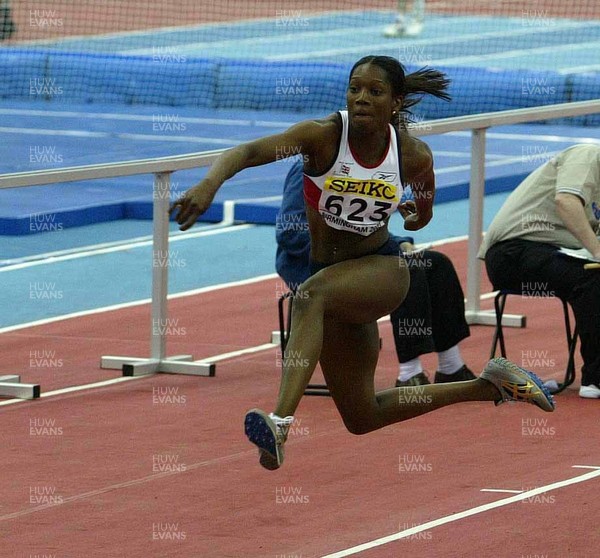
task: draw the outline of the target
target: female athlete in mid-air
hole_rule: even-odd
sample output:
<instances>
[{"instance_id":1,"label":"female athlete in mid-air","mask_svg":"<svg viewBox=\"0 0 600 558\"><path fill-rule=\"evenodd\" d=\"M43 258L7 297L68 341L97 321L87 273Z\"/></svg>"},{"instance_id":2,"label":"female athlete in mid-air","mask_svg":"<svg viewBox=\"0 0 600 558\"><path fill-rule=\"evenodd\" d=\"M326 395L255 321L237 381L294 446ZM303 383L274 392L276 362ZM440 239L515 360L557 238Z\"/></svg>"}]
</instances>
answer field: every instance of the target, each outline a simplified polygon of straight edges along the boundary
<instances>
[{"instance_id":1,"label":"female athlete in mid-air","mask_svg":"<svg viewBox=\"0 0 600 558\"><path fill-rule=\"evenodd\" d=\"M349 432L360 435L452 404L467 401L527 401L549 412L555 409L553 399L536 376L503 359L491 359L477 380L420 386L418 402L402 395L415 388L403 387L374 392L374 377L379 351L378 319L399 307L408 289L409 273L397 245L389 240L388 219L398 209L404 217L404 228L413 231L423 228L431 219L434 194L433 157L426 144L410 136L402 126L407 109L420 100L411 94L429 94L449 100L445 90L449 82L438 71L422 70L406 76L399 61L385 56L368 56L359 60L351 70L347 91L347 109L320 120L301 121L284 132L240 145L223 153L200 183L189 190L171 206L182 231L188 229L208 208L221 184L243 169L276 161L283 153L302 154L304 162L304 190L311 240L311 277L300 286L294 299L290 336L283 357L283 374L276 408L270 415L258 409L249 411L245 419L246 435L259 448L260 462L266 469L277 469L283 461L283 446L294 414L318 361L321 365L327 386ZM404 186L411 186L415 202L400 203Z\"/></svg>"}]
</instances>

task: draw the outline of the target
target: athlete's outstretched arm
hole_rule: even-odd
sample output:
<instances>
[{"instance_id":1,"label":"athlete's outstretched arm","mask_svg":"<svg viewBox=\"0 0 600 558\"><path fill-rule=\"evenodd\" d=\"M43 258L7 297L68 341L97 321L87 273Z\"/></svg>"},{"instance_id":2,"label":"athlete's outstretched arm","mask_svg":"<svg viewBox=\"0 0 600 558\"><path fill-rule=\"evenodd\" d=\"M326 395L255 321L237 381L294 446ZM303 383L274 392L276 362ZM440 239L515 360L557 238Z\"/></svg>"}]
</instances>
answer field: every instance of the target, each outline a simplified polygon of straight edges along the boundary
<instances>
[{"instance_id":1,"label":"athlete's outstretched arm","mask_svg":"<svg viewBox=\"0 0 600 558\"><path fill-rule=\"evenodd\" d=\"M262 165L291 156L302 154L310 156L315 150L315 146L324 139L324 130L323 121L313 121L300 122L282 133L269 136L246 143L240 145L228 150L218 157L205 177L196 185L189 190L171 206L170 214L177 210L176 221L181 225L180 230L186 230L192 226L198 217L208 209L217 191L225 181L246 168Z\"/></svg>"}]
</instances>

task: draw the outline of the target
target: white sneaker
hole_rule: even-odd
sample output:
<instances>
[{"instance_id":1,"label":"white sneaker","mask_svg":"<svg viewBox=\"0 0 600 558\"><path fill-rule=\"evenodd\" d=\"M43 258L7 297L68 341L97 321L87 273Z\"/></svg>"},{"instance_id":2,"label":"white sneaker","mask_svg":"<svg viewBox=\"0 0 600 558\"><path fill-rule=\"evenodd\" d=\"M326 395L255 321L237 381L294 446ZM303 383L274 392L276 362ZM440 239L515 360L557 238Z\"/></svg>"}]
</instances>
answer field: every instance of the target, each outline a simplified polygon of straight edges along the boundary
<instances>
[{"instance_id":1,"label":"white sneaker","mask_svg":"<svg viewBox=\"0 0 600 558\"><path fill-rule=\"evenodd\" d=\"M581 398L596 399L600 399L600 387L593 384L586 386L580 386L579 395Z\"/></svg>"},{"instance_id":2,"label":"white sneaker","mask_svg":"<svg viewBox=\"0 0 600 558\"><path fill-rule=\"evenodd\" d=\"M406 37L411 37L419 35L423 28L423 23L419 20L410 20L400 14L397 18L395 23L389 26L384 29L384 36L389 38Z\"/></svg>"},{"instance_id":3,"label":"white sneaker","mask_svg":"<svg viewBox=\"0 0 600 558\"><path fill-rule=\"evenodd\" d=\"M246 414L245 421L245 432L250 441L259 448L259 461L262 466L269 470L275 470L279 468L283 462L284 458L284 452L283 445L286 441L290 425L293 423L294 417L290 416L282 418L277 416L272 413L268 415L260 409L252 409Z\"/></svg>"},{"instance_id":4,"label":"white sneaker","mask_svg":"<svg viewBox=\"0 0 600 558\"><path fill-rule=\"evenodd\" d=\"M415 20L407 25L405 29L404 36L410 37L417 36L422 32L423 28L423 23L419 21Z\"/></svg>"},{"instance_id":5,"label":"white sneaker","mask_svg":"<svg viewBox=\"0 0 600 558\"><path fill-rule=\"evenodd\" d=\"M385 37L397 37L404 36L407 24L405 16L400 14L396 17L396 21L391 25L385 28L383 33Z\"/></svg>"}]
</instances>

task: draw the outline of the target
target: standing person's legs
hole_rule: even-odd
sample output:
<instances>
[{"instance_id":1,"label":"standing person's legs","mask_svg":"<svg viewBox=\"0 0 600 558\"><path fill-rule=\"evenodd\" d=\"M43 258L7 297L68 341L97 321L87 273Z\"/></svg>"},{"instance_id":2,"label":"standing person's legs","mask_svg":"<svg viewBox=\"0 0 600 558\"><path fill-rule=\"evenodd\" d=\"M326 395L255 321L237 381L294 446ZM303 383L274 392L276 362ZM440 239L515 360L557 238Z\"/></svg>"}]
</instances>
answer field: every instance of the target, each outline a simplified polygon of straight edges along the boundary
<instances>
[{"instance_id":1,"label":"standing person's legs","mask_svg":"<svg viewBox=\"0 0 600 558\"><path fill-rule=\"evenodd\" d=\"M426 251L425 260L431 263L425 269L429 289L432 312L432 332L436 352L446 351L471 335L465 317L464 293L455 269L450 259L443 254L433 251Z\"/></svg>"},{"instance_id":2,"label":"standing person's legs","mask_svg":"<svg viewBox=\"0 0 600 558\"><path fill-rule=\"evenodd\" d=\"M435 351L438 355L438 370L435 376L436 383L474 379L474 375L465 364L459 350L459 343L470 335L470 331L465 316L464 294L454 266L449 258L440 252L432 251L427 251L425 256L429 266L425 268L430 295L432 312L432 331L435 347Z\"/></svg>"}]
</instances>

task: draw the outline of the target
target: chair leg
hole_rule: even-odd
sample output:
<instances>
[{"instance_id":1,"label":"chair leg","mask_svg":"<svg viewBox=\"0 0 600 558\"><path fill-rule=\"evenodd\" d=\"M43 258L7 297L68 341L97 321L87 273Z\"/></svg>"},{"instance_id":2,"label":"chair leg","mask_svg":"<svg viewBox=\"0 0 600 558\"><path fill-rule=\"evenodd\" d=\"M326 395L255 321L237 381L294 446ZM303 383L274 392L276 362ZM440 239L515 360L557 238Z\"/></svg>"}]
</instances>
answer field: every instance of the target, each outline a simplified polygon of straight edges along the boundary
<instances>
[{"instance_id":1,"label":"chair leg","mask_svg":"<svg viewBox=\"0 0 600 558\"><path fill-rule=\"evenodd\" d=\"M278 305L279 319L280 339L280 343L282 354L285 350L286 342L287 342L286 335L286 328L284 322L284 302L288 294L288 292L279 298Z\"/></svg>"},{"instance_id":2,"label":"chair leg","mask_svg":"<svg viewBox=\"0 0 600 558\"><path fill-rule=\"evenodd\" d=\"M576 325L573 335L571 343L569 347L569 356L567 368L564 385L565 388L572 384L575 380L576 376L575 363L575 352L577 344L578 334L578 330Z\"/></svg>"},{"instance_id":3,"label":"chair leg","mask_svg":"<svg viewBox=\"0 0 600 558\"><path fill-rule=\"evenodd\" d=\"M294 293L291 291L281 296L279 300L279 313L280 335L280 342L282 353L282 359L290 336L292 316L292 301ZM330 396L330 393L326 384L311 384L309 383L306 388L304 393L305 395L326 396ZM284 300L289 298L286 323L284 325Z\"/></svg>"},{"instance_id":4,"label":"chair leg","mask_svg":"<svg viewBox=\"0 0 600 558\"><path fill-rule=\"evenodd\" d=\"M554 393L559 393L574 382L576 377L575 364L575 353L578 336L577 324L573 332L572 332L571 327L569 310L567 302L563 299L561 299L563 306L566 336L568 347L568 359L564 381L559 385L558 390Z\"/></svg>"},{"instance_id":5,"label":"chair leg","mask_svg":"<svg viewBox=\"0 0 600 558\"><path fill-rule=\"evenodd\" d=\"M493 338L492 347L490 355L490 359L495 356L498 343L500 343L500 348L501 356L505 358L506 354L502 325L502 319L506 301L507 293L499 292L494 299L494 303L496 319L496 326Z\"/></svg>"}]
</instances>

